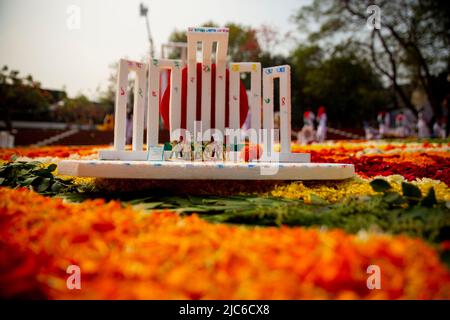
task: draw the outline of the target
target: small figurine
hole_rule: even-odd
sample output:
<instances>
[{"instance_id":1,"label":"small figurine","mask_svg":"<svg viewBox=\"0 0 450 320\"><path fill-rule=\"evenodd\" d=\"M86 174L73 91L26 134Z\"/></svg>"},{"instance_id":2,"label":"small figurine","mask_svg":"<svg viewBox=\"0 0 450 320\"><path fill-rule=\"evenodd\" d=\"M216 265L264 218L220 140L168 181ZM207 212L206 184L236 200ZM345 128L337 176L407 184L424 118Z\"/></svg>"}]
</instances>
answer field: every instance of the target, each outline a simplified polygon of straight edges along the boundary
<instances>
[{"instance_id":1,"label":"small figurine","mask_svg":"<svg viewBox=\"0 0 450 320\"><path fill-rule=\"evenodd\" d=\"M204 150L203 155L204 160L207 161L214 161L223 160L223 146L221 142L219 141L212 141L208 143L207 143Z\"/></svg>"},{"instance_id":2,"label":"small figurine","mask_svg":"<svg viewBox=\"0 0 450 320\"><path fill-rule=\"evenodd\" d=\"M183 155L183 144L180 142L177 141L173 141L171 142L172 148L169 159L172 160L177 159L181 159Z\"/></svg>"},{"instance_id":3,"label":"small figurine","mask_svg":"<svg viewBox=\"0 0 450 320\"><path fill-rule=\"evenodd\" d=\"M191 159L192 153L192 149L191 143L187 142L183 142L181 143L182 147L182 159L185 160L190 161Z\"/></svg>"},{"instance_id":4,"label":"small figurine","mask_svg":"<svg viewBox=\"0 0 450 320\"><path fill-rule=\"evenodd\" d=\"M193 143L193 161L202 161L203 159L203 152L202 143L197 141Z\"/></svg>"}]
</instances>

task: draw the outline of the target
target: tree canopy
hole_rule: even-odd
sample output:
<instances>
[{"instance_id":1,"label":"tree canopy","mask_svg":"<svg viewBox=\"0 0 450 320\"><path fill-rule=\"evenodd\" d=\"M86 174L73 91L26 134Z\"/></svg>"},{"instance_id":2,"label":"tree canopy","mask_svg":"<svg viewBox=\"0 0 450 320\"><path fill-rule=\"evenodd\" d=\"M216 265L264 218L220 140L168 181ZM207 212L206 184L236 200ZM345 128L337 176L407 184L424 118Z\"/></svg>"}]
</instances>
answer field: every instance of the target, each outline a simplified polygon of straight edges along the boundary
<instances>
[{"instance_id":1,"label":"tree canopy","mask_svg":"<svg viewBox=\"0 0 450 320\"><path fill-rule=\"evenodd\" d=\"M447 1L418 0L384 1L352 0L314 0L311 4L300 8L295 17L300 30L309 34L309 40L315 43L328 43L332 42L351 43L360 53L369 59L371 64L384 79L392 86L403 105L417 112L402 84L409 83L425 91L436 115L441 116L441 103L448 88L448 83L442 83L442 74L448 74L450 62L450 10ZM379 10L379 25L372 25L374 10ZM312 31L311 26L316 27Z\"/></svg>"}]
</instances>

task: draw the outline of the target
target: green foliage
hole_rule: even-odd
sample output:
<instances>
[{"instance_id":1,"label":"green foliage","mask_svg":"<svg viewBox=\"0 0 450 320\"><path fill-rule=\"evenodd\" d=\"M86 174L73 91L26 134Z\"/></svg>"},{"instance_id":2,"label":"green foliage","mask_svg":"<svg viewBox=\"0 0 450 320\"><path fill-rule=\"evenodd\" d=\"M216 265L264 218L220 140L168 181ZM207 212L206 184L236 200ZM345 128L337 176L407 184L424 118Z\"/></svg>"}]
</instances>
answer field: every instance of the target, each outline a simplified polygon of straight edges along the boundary
<instances>
[{"instance_id":1,"label":"green foliage","mask_svg":"<svg viewBox=\"0 0 450 320\"><path fill-rule=\"evenodd\" d=\"M71 180L64 180L53 175L56 165L44 166L38 162L11 162L0 167L0 185L14 188L27 187L45 195L61 197L68 201L79 202L89 199L102 198L106 200L119 200L124 204L152 212L156 210L171 210L183 215L198 214L201 218L214 223L227 223L254 226L277 226L282 225L293 226L339 228L351 233L355 233L364 230L376 230L394 234L406 234L410 236L420 237L435 244L450 239L450 211L445 203L437 201L433 187L423 197L413 184L404 183L402 194L393 191L389 183L382 179L375 179L371 185L378 194L371 196L351 197L339 203L331 204L317 196L312 196L310 205L300 200L292 200L268 196L242 195L224 197L214 196L182 196L147 191L115 193L90 190L74 184Z\"/></svg>"},{"instance_id":2,"label":"green foliage","mask_svg":"<svg viewBox=\"0 0 450 320\"><path fill-rule=\"evenodd\" d=\"M34 80L31 75L24 77L20 77L18 71L14 70L8 70L8 66L4 66L0 71L0 111L6 122L7 129L11 130L11 121L14 112L22 112L34 115L46 112L51 98L47 92L41 89L40 83Z\"/></svg>"},{"instance_id":3,"label":"green foliage","mask_svg":"<svg viewBox=\"0 0 450 320\"><path fill-rule=\"evenodd\" d=\"M384 192L390 189L391 189L391 187L389 183L386 180L382 179L375 179L370 182L370 185L374 191L379 192Z\"/></svg>"},{"instance_id":4,"label":"green foliage","mask_svg":"<svg viewBox=\"0 0 450 320\"><path fill-rule=\"evenodd\" d=\"M402 206L407 203L410 206L418 206L431 208L438 204L436 197L434 188L432 187L429 189L425 197L423 197L420 189L416 185L406 182L402 182L402 195L396 192L390 191L392 188L390 184L386 180L382 179L375 179L370 182L370 184L373 190L377 192L383 193L383 200L387 203L392 207L398 206Z\"/></svg>"},{"instance_id":5,"label":"green foliage","mask_svg":"<svg viewBox=\"0 0 450 320\"><path fill-rule=\"evenodd\" d=\"M434 188L430 188L427 194L421 201L421 205L425 207L432 207L437 204L437 201L435 193Z\"/></svg>"},{"instance_id":6,"label":"green foliage","mask_svg":"<svg viewBox=\"0 0 450 320\"><path fill-rule=\"evenodd\" d=\"M422 89L426 93L437 118L442 115L441 103L448 91L448 83L446 79L449 69L450 53L448 49L450 42L450 13L448 4L444 1L418 0L397 1L325 0L315 0L306 5L301 7L294 17L300 32L308 35L309 40L326 48L331 48L341 43L357 48L359 57L365 57L379 74L388 79L393 90L396 94L393 102L399 102L404 106L416 113L409 94L402 83L411 83L414 87ZM369 16L375 17L366 9L371 5L376 5L381 11L380 28L371 30L366 27ZM337 92L336 96L340 97L342 93ZM347 73L341 73L344 78Z\"/></svg>"},{"instance_id":7,"label":"green foliage","mask_svg":"<svg viewBox=\"0 0 450 320\"><path fill-rule=\"evenodd\" d=\"M422 238L430 242L435 243L450 239L450 212L444 203L433 200L434 189L430 189L427 196L415 205L408 205L408 197L392 191L384 185L383 192L374 196L366 196L349 198L341 203L331 204L317 196L311 196L311 204L307 204L300 200L292 200L267 196L246 196L242 195L229 197L207 196L177 196L146 191L121 193L75 193L60 195L71 201L82 201L89 198L105 198L109 200L115 199L132 206L152 212L160 210L171 210L183 215L198 214L201 218L214 223L226 223L253 226L275 226L284 225L293 226L316 227L339 228L351 233L355 233L364 230L375 230L395 234L405 234ZM378 188L382 183L378 182L374 184Z\"/></svg>"},{"instance_id":8,"label":"green foliage","mask_svg":"<svg viewBox=\"0 0 450 320\"><path fill-rule=\"evenodd\" d=\"M63 121L67 123L89 124L96 123L101 123L106 115L107 114L113 112L113 108L108 105L108 102L104 101L101 103L96 103L92 102L84 95L80 94L74 98L65 98L61 106L58 106L57 115L57 121Z\"/></svg>"},{"instance_id":9,"label":"green foliage","mask_svg":"<svg viewBox=\"0 0 450 320\"><path fill-rule=\"evenodd\" d=\"M315 109L321 105L325 106L332 125L352 127L356 125L361 125L364 120L370 118L375 118L377 110L386 103L386 93L379 79L368 62L360 57L354 47L336 47L331 54L326 52L316 45L300 46L293 52L291 64L294 69L294 74L296 81L294 90L299 90L299 96L295 103L303 107L311 107Z\"/></svg>"},{"instance_id":10,"label":"green foliage","mask_svg":"<svg viewBox=\"0 0 450 320\"><path fill-rule=\"evenodd\" d=\"M232 223L254 225L281 225L313 227L341 228L348 232L355 233L361 230L378 230L394 234L404 234L421 237L430 242L438 242L449 239L445 232L450 226L450 216L449 211L443 203L432 208L419 206L405 208L397 207L393 209L383 196L352 198L342 203L336 204L305 204L299 201L273 202L269 198L270 206L261 204L251 208L245 206L234 209L226 210L219 214L204 213L200 212L200 216L212 222Z\"/></svg>"},{"instance_id":11,"label":"green foliage","mask_svg":"<svg viewBox=\"0 0 450 320\"><path fill-rule=\"evenodd\" d=\"M0 166L0 186L7 186L12 188L25 187L29 188L39 193L49 195L54 195L60 193L77 191L75 187L70 180L64 180L53 175L53 171L58 167L53 163L46 167L39 162L11 162Z\"/></svg>"}]
</instances>

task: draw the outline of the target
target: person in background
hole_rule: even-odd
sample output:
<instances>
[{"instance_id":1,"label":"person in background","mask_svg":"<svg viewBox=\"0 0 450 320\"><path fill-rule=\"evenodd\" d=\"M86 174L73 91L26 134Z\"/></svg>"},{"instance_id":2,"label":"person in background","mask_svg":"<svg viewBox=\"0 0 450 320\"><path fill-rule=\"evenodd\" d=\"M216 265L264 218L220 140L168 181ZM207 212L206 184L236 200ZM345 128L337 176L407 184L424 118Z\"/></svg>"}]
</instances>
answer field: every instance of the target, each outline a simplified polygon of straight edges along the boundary
<instances>
[{"instance_id":1,"label":"person in background","mask_svg":"<svg viewBox=\"0 0 450 320\"><path fill-rule=\"evenodd\" d=\"M406 118L402 110L397 115L395 119L396 133L397 136L400 137L406 137L407 135Z\"/></svg>"},{"instance_id":2,"label":"person in background","mask_svg":"<svg viewBox=\"0 0 450 320\"><path fill-rule=\"evenodd\" d=\"M387 134L389 129L390 123L390 117L389 113L384 111L380 111L377 116L377 120L379 129L378 136L380 139L384 138Z\"/></svg>"},{"instance_id":3,"label":"person in background","mask_svg":"<svg viewBox=\"0 0 450 320\"><path fill-rule=\"evenodd\" d=\"M314 125L315 115L311 110L309 110L304 113L304 119L303 117L304 123L304 124L310 126L314 129Z\"/></svg>"},{"instance_id":4,"label":"person in background","mask_svg":"<svg viewBox=\"0 0 450 320\"><path fill-rule=\"evenodd\" d=\"M318 110L317 118L318 124L317 132L316 134L316 138L318 142L322 142L326 139L327 129L327 117L326 110L324 106L320 106Z\"/></svg>"},{"instance_id":5,"label":"person in background","mask_svg":"<svg viewBox=\"0 0 450 320\"><path fill-rule=\"evenodd\" d=\"M420 111L418 114L418 123L417 121L418 136L420 139L429 138L430 136L430 131L424 117L423 111Z\"/></svg>"},{"instance_id":6,"label":"person in background","mask_svg":"<svg viewBox=\"0 0 450 320\"><path fill-rule=\"evenodd\" d=\"M449 112L450 104L450 92L444 99L444 100L442 103L442 115L441 127L443 127L445 131L444 137L445 136L446 137L450 135L450 128L448 125L449 122L450 124L450 110Z\"/></svg>"},{"instance_id":7,"label":"person in background","mask_svg":"<svg viewBox=\"0 0 450 320\"><path fill-rule=\"evenodd\" d=\"M303 122L304 124L301 131L298 134L297 139L297 143L303 145L304 145L308 144L314 140L315 136L314 123L315 117L314 113L310 110L304 112L303 118Z\"/></svg>"},{"instance_id":8,"label":"person in background","mask_svg":"<svg viewBox=\"0 0 450 320\"><path fill-rule=\"evenodd\" d=\"M131 111L129 110L127 111L126 126L126 144L130 144L132 143L133 127L133 115Z\"/></svg>"},{"instance_id":9,"label":"person in background","mask_svg":"<svg viewBox=\"0 0 450 320\"><path fill-rule=\"evenodd\" d=\"M438 138L445 139L446 137L446 133L445 118L443 118L439 121L440 120L435 121L434 125L433 126L433 136L434 138Z\"/></svg>"},{"instance_id":10,"label":"person in background","mask_svg":"<svg viewBox=\"0 0 450 320\"><path fill-rule=\"evenodd\" d=\"M367 140L371 140L377 138L377 133L378 133L375 128L372 128L367 121L364 121L363 123L363 127L365 132L365 136Z\"/></svg>"}]
</instances>

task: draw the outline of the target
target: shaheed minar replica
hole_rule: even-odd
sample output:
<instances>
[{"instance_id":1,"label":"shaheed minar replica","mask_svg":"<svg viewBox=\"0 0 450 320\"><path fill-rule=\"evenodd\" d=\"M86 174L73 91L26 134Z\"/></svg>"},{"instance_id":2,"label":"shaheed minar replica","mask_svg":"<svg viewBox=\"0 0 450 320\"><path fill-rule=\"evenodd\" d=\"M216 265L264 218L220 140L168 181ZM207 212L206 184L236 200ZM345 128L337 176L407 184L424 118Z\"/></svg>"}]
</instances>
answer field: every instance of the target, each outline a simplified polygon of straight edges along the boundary
<instances>
[{"instance_id":1,"label":"shaheed minar replica","mask_svg":"<svg viewBox=\"0 0 450 320\"><path fill-rule=\"evenodd\" d=\"M99 160L62 160L59 165L59 172L66 175L111 178L150 179L285 180L334 180L350 178L354 175L354 167L350 164L311 163L309 154L291 152L291 100L290 65L262 68L259 62L227 63L228 28L199 27L187 29L187 61L151 58L147 63L138 62L121 59L119 63L115 106L114 145L112 149L99 151ZM160 106L161 100L161 71L170 70L169 101L169 123L170 141L159 141ZM251 86L247 93L250 129L241 130L240 95L241 73L249 73ZM126 146L128 86L129 72L135 72L132 130L132 146ZM274 81L278 77L280 115L279 128L274 128ZM182 107L183 71L187 67L186 88L186 123L182 125ZM214 127L212 127L212 97L214 97ZM213 57L215 61L215 82L212 81ZM201 106L201 114L197 115L198 98ZM229 81L228 104L227 99L226 81ZM229 120L226 124L226 108L228 108ZM201 64L201 72L197 71L197 64ZM197 53L201 43L201 56ZM202 95L196 96L199 88ZM199 72L202 79L197 79ZM214 42L216 49L213 54Z\"/></svg>"}]
</instances>

